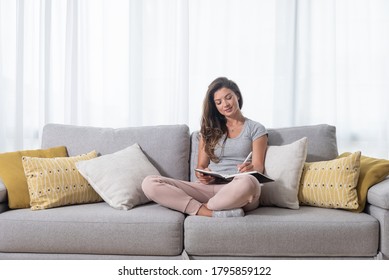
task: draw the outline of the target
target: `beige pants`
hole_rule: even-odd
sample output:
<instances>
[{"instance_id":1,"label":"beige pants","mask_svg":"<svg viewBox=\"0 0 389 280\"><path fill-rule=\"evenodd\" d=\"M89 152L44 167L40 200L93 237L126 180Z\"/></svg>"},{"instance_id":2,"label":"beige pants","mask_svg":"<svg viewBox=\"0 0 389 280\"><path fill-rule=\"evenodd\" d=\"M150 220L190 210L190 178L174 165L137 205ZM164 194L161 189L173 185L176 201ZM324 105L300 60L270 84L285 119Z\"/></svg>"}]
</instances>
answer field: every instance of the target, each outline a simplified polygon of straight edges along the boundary
<instances>
[{"instance_id":1,"label":"beige pants","mask_svg":"<svg viewBox=\"0 0 389 280\"><path fill-rule=\"evenodd\" d=\"M142 188L146 196L157 203L166 207L191 215L196 215L201 206L205 203L210 210L225 210L242 207L246 212L258 208L261 185L256 178L250 175L244 175L235 177L232 181L226 184L212 184L206 185L199 182L188 182L156 175L152 175L145 178L142 184Z\"/></svg>"}]
</instances>

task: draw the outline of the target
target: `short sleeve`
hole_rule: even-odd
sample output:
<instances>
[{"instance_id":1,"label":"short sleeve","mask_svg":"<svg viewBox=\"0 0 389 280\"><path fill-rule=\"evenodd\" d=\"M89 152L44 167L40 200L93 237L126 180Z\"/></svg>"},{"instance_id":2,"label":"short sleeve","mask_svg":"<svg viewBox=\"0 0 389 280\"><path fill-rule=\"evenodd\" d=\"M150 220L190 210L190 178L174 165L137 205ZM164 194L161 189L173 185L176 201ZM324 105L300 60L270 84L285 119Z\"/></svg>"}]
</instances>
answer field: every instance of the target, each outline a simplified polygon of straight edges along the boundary
<instances>
[{"instance_id":1,"label":"short sleeve","mask_svg":"<svg viewBox=\"0 0 389 280\"><path fill-rule=\"evenodd\" d=\"M249 122L249 127L252 141L253 141L263 136L268 134L267 129L261 123L250 120L248 120Z\"/></svg>"}]
</instances>

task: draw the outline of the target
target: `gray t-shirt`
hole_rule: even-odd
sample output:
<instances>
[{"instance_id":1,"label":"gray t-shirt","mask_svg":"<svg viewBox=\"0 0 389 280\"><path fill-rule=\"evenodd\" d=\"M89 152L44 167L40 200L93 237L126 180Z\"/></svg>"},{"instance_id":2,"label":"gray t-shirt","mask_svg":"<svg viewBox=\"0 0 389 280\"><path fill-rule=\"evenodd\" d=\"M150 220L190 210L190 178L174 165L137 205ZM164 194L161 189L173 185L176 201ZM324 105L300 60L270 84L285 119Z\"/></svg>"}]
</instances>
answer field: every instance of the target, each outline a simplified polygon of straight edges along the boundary
<instances>
[{"instance_id":1,"label":"gray t-shirt","mask_svg":"<svg viewBox=\"0 0 389 280\"><path fill-rule=\"evenodd\" d=\"M242 163L248 155L252 150L252 142L258 138L267 134L266 128L261 124L252 120L245 118L244 126L241 132L237 137L233 138L226 138L227 136L221 138L218 145L215 150L215 155L219 157L219 163L215 163L211 161L208 167L212 170L224 174L232 174L237 173L237 165Z\"/></svg>"}]
</instances>

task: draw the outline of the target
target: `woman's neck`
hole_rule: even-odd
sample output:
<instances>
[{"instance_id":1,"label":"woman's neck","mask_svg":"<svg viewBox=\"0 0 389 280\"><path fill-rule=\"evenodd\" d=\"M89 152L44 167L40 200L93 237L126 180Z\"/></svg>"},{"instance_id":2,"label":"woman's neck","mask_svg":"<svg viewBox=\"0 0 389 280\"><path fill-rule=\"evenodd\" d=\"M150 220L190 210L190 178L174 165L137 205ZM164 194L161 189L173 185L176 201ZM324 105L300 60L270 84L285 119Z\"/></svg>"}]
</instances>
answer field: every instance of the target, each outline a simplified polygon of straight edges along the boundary
<instances>
[{"instance_id":1,"label":"woman's neck","mask_svg":"<svg viewBox=\"0 0 389 280\"><path fill-rule=\"evenodd\" d=\"M232 126L240 125L244 123L245 122L245 118L242 114L238 114L240 115L232 117L227 117L226 119L226 123L227 127Z\"/></svg>"},{"instance_id":2,"label":"woman's neck","mask_svg":"<svg viewBox=\"0 0 389 280\"><path fill-rule=\"evenodd\" d=\"M245 119L242 114L239 118L227 118L226 120L227 132L227 136L230 138L234 138L238 136L241 132L245 121Z\"/></svg>"}]
</instances>

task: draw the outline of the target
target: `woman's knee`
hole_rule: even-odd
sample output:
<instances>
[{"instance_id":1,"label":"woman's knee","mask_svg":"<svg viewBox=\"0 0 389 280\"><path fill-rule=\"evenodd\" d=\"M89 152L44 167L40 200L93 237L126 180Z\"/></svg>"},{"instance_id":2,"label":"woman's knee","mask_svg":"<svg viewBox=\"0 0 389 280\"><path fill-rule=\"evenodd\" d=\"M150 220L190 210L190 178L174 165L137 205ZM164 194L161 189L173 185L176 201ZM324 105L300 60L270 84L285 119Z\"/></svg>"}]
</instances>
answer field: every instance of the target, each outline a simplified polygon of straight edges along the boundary
<instances>
[{"instance_id":1,"label":"woman's knee","mask_svg":"<svg viewBox=\"0 0 389 280\"><path fill-rule=\"evenodd\" d=\"M259 197L261 189L261 185L255 177L250 175L246 175L248 176L238 176L234 178L238 178L239 182L239 188L243 195L244 194L251 195Z\"/></svg>"},{"instance_id":2,"label":"woman's knee","mask_svg":"<svg viewBox=\"0 0 389 280\"><path fill-rule=\"evenodd\" d=\"M156 185L159 183L160 183L160 176L158 175L150 175L146 177L145 177L142 183L142 189L145 195L150 199L155 196L157 189Z\"/></svg>"}]
</instances>

